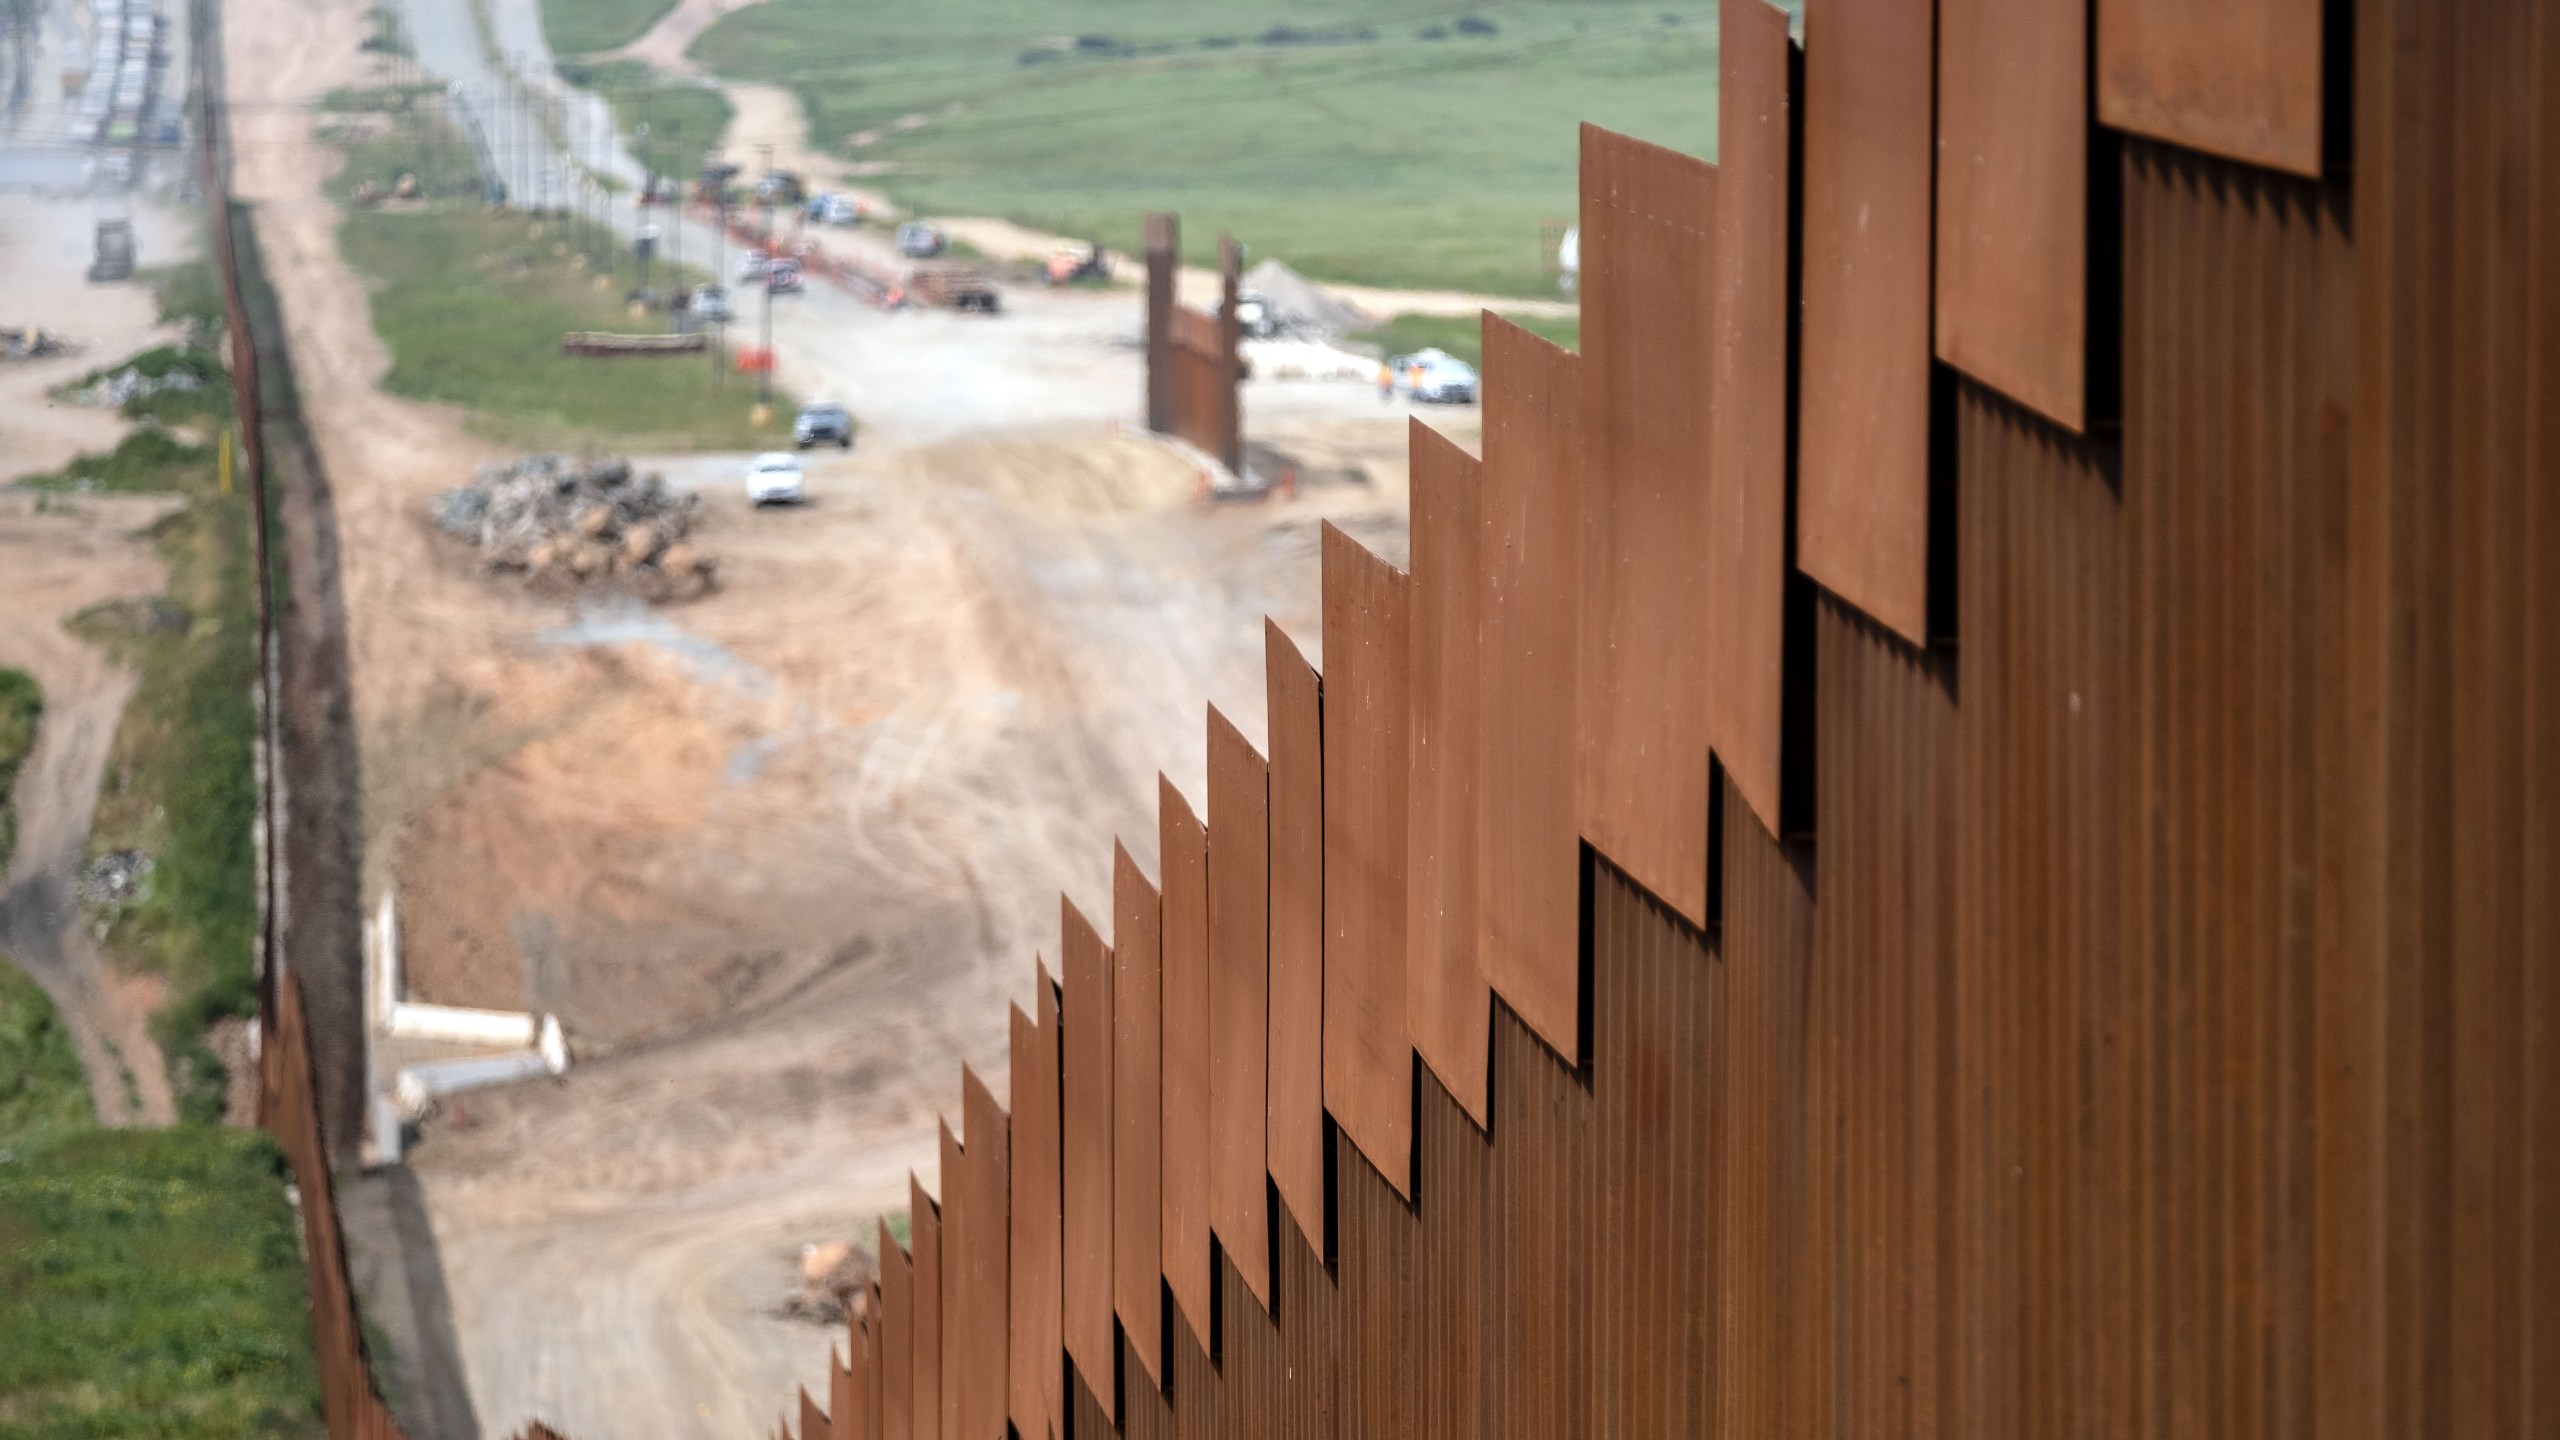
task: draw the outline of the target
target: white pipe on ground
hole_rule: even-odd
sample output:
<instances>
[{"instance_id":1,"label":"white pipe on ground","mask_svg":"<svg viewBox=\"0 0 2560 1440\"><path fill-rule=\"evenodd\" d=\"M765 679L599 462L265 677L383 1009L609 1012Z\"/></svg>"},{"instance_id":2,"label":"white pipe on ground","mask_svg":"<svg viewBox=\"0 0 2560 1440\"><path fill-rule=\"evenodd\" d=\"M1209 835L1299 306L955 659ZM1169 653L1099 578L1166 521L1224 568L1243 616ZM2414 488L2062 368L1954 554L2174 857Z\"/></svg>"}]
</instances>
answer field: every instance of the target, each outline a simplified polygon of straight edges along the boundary
<instances>
[{"instance_id":1,"label":"white pipe on ground","mask_svg":"<svg viewBox=\"0 0 2560 1440\"><path fill-rule=\"evenodd\" d=\"M537 1051L528 1050L492 1056L417 1063L402 1067L395 1088L401 1109L410 1120L419 1119L436 1098L521 1081L552 1073L545 1057Z\"/></svg>"},{"instance_id":2,"label":"white pipe on ground","mask_svg":"<svg viewBox=\"0 0 2560 1440\"><path fill-rule=\"evenodd\" d=\"M401 1037L530 1048L538 1043L539 1018L528 1012L508 1012L407 1002L392 1005L385 1026L387 1034Z\"/></svg>"}]
</instances>

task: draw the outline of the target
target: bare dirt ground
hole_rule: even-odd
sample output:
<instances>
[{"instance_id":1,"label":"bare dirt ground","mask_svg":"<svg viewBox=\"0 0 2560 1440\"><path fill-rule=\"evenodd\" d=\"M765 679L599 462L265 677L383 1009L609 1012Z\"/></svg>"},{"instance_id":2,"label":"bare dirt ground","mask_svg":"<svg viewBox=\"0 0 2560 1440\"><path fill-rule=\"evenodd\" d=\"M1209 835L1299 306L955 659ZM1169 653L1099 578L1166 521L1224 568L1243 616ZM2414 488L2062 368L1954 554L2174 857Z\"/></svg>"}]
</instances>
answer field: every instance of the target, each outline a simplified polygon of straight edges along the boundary
<instances>
[{"instance_id":1,"label":"bare dirt ground","mask_svg":"<svg viewBox=\"0 0 2560 1440\"><path fill-rule=\"evenodd\" d=\"M14 787L20 839L0 887L0 948L45 988L74 1038L100 1119L109 1124L169 1124L175 1117L164 1065L146 1024L160 997L157 980L117 973L90 932L74 892L113 736L137 677L62 628L78 612L101 601L159 593L165 571L144 530L176 505L152 496L41 497L32 491L0 488L0 665L30 672L43 690L44 710L35 746ZM81 452L111 449L128 426L114 411L53 400L52 387L174 336L157 324L150 290L135 284L91 286L84 281L96 211L93 201L0 194L0 319L61 330L81 346L76 355L0 364L0 487L25 475L55 471ZM134 216L145 263L180 259L192 241L183 222L145 205Z\"/></svg>"},{"instance_id":2,"label":"bare dirt ground","mask_svg":"<svg viewBox=\"0 0 2560 1440\"><path fill-rule=\"evenodd\" d=\"M870 426L854 454L812 456L809 506L757 513L742 503L738 457L693 457L661 467L707 497L698 542L721 562L722 585L704 600L664 609L543 598L480 572L424 523L425 501L490 454L452 412L386 397L362 285L337 254L304 99L361 79L362 0L231 0L226 17L242 191L281 293L305 405L335 496L371 892L399 885L410 990L423 999L556 1010L581 1058L564 1081L466 1097L429 1121L412 1158L443 1262L472 1412L493 1433L537 1414L580 1435L740 1433L824 1371L827 1331L774 1315L803 1241L851 1234L902 1199L910 1166L932 1179L935 1113L953 1106L963 1057L1003 1085L1005 998L1027 994L1033 952L1054 949L1059 891L1103 914L1112 835L1152 858L1156 768L1201 799L1204 698L1260 730L1262 615L1315 636L1317 520L1330 514L1400 558L1404 432L1360 387L1274 399L1256 433L1310 457L1305 488L1289 504L1212 504L1183 451L1114 429L1138 405L1139 365L1113 335L1135 317L1127 295L1065 297L991 322L798 306L775 326L789 372L840 385Z\"/></svg>"},{"instance_id":3,"label":"bare dirt ground","mask_svg":"<svg viewBox=\"0 0 2560 1440\"><path fill-rule=\"evenodd\" d=\"M0 361L0 485L26 475L55 471L77 453L112 448L127 426L113 410L54 400L47 392L61 383L175 336L156 322L153 293L141 284L89 285L83 277L92 254L96 201L0 193L0 325L37 325L62 333L78 345L77 353L23 361ZM170 263L194 252L194 221L146 204L134 208L138 256L144 266Z\"/></svg>"}]
</instances>

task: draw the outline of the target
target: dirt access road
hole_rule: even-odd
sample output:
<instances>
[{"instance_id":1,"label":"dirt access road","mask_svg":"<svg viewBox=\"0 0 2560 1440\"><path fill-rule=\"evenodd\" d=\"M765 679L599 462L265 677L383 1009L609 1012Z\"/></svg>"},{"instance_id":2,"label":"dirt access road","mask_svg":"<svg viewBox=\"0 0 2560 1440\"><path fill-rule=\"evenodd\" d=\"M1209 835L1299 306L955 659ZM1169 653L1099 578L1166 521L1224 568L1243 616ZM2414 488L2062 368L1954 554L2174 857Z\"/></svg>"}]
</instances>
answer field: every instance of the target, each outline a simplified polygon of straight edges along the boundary
<instances>
[{"instance_id":1,"label":"dirt access road","mask_svg":"<svg viewBox=\"0 0 2560 1440\"><path fill-rule=\"evenodd\" d=\"M1194 463L1169 445L1111 431L1139 402L1132 296L1081 296L1082 310L978 321L799 308L776 324L787 372L833 374L873 425L854 454L813 456L807 508L757 513L742 503L737 456L659 462L707 497L698 543L720 560L723 585L706 599L666 609L543 597L480 573L424 523L426 501L492 454L455 412L385 397L362 285L337 253L306 101L365 76L363 0L228 0L226 26L242 190L281 293L305 402L334 494L370 894L399 887L410 990L423 999L555 1010L581 1056L566 1080L470 1097L429 1121L415 1153L474 1412L493 1434L538 1414L575 1435L738 1433L765 1424L795 1383L822 1379L829 1331L774 1316L804 1241L853 1234L903 1201L910 1166L934 1180L934 1116L955 1105L960 1057L1004 1083L1004 999L1027 994L1033 953L1054 950L1059 892L1103 915L1113 834L1152 860L1156 769L1201 797L1204 698L1259 731L1263 614L1315 638L1317 524L1330 515L1402 556L1403 431L1362 388L1251 411L1300 417L1257 430L1308 458L1308 485L1290 505L1224 507L1197 500ZM1004 385L912 385L905 376L990 374Z\"/></svg>"},{"instance_id":2,"label":"dirt access road","mask_svg":"<svg viewBox=\"0 0 2560 1440\"><path fill-rule=\"evenodd\" d=\"M175 1119L165 1068L146 1021L161 997L157 979L120 975L108 961L79 909L75 887L114 734L138 678L64 628L77 613L102 601L159 594L166 572L145 530L177 506L172 498L123 496L46 497L8 484L26 475L56 471L79 453L111 450L128 426L114 411L53 400L47 391L94 368L176 337L156 322L154 296L140 284L89 286L84 279L97 207L91 200L0 193L0 319L64 331L81 348L74 355L0 364L0 665L30 672L41 688L45 707L36 742L11 795L19 817L18 846L0 882L0 950L34 977L55 1003L81 1057L99 1119L110 1124L168 1124ZM145 204L135 209L139 246L147 262L164 263L185 255L189 231L176 217Z\"/></svg>"}]
</instances>

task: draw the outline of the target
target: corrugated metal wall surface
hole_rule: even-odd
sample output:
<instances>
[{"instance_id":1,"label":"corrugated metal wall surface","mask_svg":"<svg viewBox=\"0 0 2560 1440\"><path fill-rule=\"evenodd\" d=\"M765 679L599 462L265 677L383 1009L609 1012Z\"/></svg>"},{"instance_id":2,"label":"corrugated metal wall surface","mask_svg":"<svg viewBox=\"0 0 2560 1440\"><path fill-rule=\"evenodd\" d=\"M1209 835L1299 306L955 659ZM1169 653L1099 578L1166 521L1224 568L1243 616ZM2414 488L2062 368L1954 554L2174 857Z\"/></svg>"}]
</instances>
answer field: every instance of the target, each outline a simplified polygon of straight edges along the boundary
<instances>
[{"instance_id":1,"label":"corrugated metal wall surface","mask_svg":"<svg viewBox=\"0 0 2560 1440\"><path fill-rule=\"evenodd\" d=\"M1812 703L1783 707L1780 743L1813 758L1810 821L1781 837L1714 753L1661 748L1698 730L1698 616L1661 613L1699 591L1685 537L1704 464L1676 417L1576 386L1703 387L1694 231L1752 191L1667 152L1588 134L1593 364L1565 363L1496 332L1475 530L1478 620L1432 589L1459 508L1427 493L1412 582L1329 535L1328 687L1271 631L1274 727L1265 835L1269 847L1268 1310L1225 1250L1247 1215L1220 1213L1210 1336L1114 1333L1068 1383L1072 1436L1406 1436L2512 1436L2560 1433L2560 19L2526 0L2368 0L2230 52L2155 30L2128 64L2217 55L2231 73L2184 77L2220 134L2276 125L2303 154L2299 84L2250 114L2270 67L2324 66L2323 103L2353 107L2313 176L2183 150L2174 106L2136 135L2009 133L2088 84L2083 21L2004 29L2017 0L1949 0L1942 76L2031 74L2038 92L1965 96L1952 163L2013 163L1935 186L1941 344L1927 427L1927 644L1914 644L1913 555L1899 556L1888 618L1824 591L1782 644ZM1474 635L1476 676L1548 674L1517 588L1565 573L1519 548L1562 493L1585 534L1578 731L1482 689L1472 762L1453 723ZM1098 937L1069 938L1065 1171L1073 1196L1079 1104L1111 1105L1107 1055L1080 1094L1077 1039L1121 1022L1211 1025L1114 1011ZM1500 803L1513 767L1576 745L1584 763L1574 890L1562 890L1553 771L1534 805ZM1473 941L1431 908L1424 957L1396 933L1399 854L1432 897L1477 890ZM1481 1106L1444 1089L1474 1035L1491 1036ZM1122 1326L1162 1312L1160 1261L1122 1291ZM1543 911L1485 885L1546 866ZM885 1335L898 1346L906 1272L890 1257ZM1421 635L1375 622L1410 582ZM1123 933L1147 931L1153 894L1138 882ZM1581 900L1569 961L1556 895ZM1552 444L1577 410L1590 444ZM1230 811L1212 803L1211 867Z\"/></svg>"}]
</instances>

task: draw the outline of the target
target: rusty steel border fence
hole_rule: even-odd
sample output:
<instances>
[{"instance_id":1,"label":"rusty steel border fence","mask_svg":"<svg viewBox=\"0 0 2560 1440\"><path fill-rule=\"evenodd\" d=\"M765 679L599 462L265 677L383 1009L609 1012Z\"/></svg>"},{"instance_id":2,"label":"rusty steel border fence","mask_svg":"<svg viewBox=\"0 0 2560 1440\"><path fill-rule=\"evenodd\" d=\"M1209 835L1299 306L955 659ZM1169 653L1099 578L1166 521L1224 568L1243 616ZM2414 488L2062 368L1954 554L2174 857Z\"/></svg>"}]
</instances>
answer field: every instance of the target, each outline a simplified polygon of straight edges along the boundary
<instances>
[{"instance_id":1,"label":"rusty steel border fence","mask_svg":"<svg viewBox=\"0 0 2560 1440\"><path fill-rule=\"evenodd\" d=\"M1174 435L1214 459L1234 476L1244 472L1241 396L1242 369L1239 294L1242 249L1230 235L1219 237L1221 305L1214 315L1181 304L1177 298L1180 252L1178 216L1160 211L1146 216L1144 227L1148 304L1146 334L1148 425L1153 432Z\"/></svg>"},{"instance_id":2,"label":"rusty steel border fence","mask_svg":"<svg viewBox=\"0 0 2560 1440\"><path fill-rule=\"evenodd\" d=\"M244 267L255 266L246 209L232 199L229 115L224 99L219 0L193 0L187 9L197 70L195 104L200 179L208 212L213 264L221 293L239 447L238 474L249 495L258 688L259 739L253 750L260 792L256 854L258 881L258 1124L274 1137L287 1162L297 1196L324 1423L331 1440L404 1440L372 1373L339 1224L330 1147L325 1139L312 1042L299 979L284 963L286 766L282 742L282 661L275 605L281 579L270 547L279 518L270 493L269 429L291 398L264 385L262 353L282 353L282 334L262 334L259 312L245 296Z\"/></svg>"},{"instance_id":3,"label":"rusty steel border fence","mask_svg":"<svg viewBox=\"0 0 2560 1440\"><path fill-rule=\"evenodd\" d=\"M1092 1440L1101 1436L2524 1435L2560 1426L2560 14L2529 1L1940 0L1932 7L1807 0L1800 41L1762 0L1726 0L1717 164L1585 128L1579 355L1486 317L1482 453L1414 427L1411 571L1325 532L1322 676L1270 629L1268 758L1212 710L1206 816L1165 786L1156 882L1122 859L1108 938L1065 906L1060 975L1013 1015L1009 1114L972 1074L910 1257L883 1233L885 1281L776 1434L801 1440ZM1170 304L1170 222L1150 229L1152 316Z\"/></svg>"}]
</instances>

